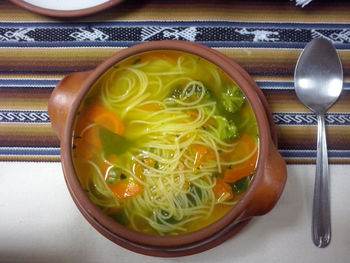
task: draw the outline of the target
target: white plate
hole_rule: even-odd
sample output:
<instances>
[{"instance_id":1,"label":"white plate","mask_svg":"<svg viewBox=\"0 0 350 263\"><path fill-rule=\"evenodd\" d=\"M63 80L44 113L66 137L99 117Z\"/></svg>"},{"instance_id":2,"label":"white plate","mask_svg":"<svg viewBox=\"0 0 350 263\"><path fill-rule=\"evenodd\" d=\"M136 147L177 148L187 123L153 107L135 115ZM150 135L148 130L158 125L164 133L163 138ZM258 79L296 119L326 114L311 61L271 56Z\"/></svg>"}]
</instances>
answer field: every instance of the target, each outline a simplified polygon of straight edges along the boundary
<instances>
[{"instance_id":1,"label":"white plate","mask_svg":"<svg viewBox=\"0 0 350 263\"><path fill-rule=\"evenodd\" d=\"M102 11L122 2L124 0L9 0L19 6L33 12L45 15L57 17L77 17L81 16L90 15Z\"/></svg>"},{"instance_id":2,"label":"white plate","mask_svg":"<svg viewBox=\"0 0 350 263\"><path fill-rule=\"evenodd\" d=\"M35 6L48 9L59 10L69 11L76 10L84 9L94 7L105 3L109 1L110 0L24 0L24 2L26 2Z\"/></svg>"}]
</instances>

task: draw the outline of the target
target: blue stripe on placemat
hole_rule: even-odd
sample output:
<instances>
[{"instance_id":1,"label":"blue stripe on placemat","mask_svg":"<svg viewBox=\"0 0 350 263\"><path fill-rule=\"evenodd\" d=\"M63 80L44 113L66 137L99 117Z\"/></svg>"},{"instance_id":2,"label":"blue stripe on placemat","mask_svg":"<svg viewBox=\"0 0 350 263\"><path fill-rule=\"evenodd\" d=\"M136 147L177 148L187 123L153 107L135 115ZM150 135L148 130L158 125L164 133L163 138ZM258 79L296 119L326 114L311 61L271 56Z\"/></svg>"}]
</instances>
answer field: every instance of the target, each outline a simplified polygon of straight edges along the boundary
<instances>
[{"instance_id":1,"label":"blue stripe on placemat","mask_svg":"<svg viewBox=\"0 0 350 263\"><path fill-rule=\"evenodd\" d=\"M278 81L274 82L270 81L256 81L257 85L263 90L293 90L294 88L294 82L282 82Z\"/></svg>"},{"instance_id":2,"label":"blue stripe on placemat","mask_svg":"<svg viewBox=\"0 0 350 263\"><path fill-rule=\"evenodd\" d=\"M50 119L47 111L29 111L9 110L1 110L0 113L0 123L50 123Z\"/></svg>"},{"instance_id":3,"label":"blue stripe on placemat","mask_svg":"<svg viewBox=\"0 0 350 263\"><path fill-rule=\"evenodd\" d=\"M294 90L294 82L284 82L276 81L278 82L266 81L257 81L258 86L263 90ZM344 82L343 85L343 90L350 90L350 82Z\"/></svg>"},{"instance_id":4,"label":"blue stripe on placemat","mask_svg":"<svg viewBox=\"0 0 350 263\"><path fill-rule=\"evenodd\" d=\"M58 147L0 147L0 155L11 155L11 156L15 155L24 156L22 155L29 156L59 156L60 154L60 148Z\"/></svg>"},{"instance_id":5,"label":"blue stripe on placemat","mask_svg":"<svg viewBox=\"0 0 350 263\"><path fill-rule=\"evenodd\" d=\"M48 80L28 79L0 79L0 88L3 87L44 87L42 88L48 87L52 87L57 85L59 81L60 80Z\"/></svg>"},{"instance_id":6,"label":"blue stripe on placemat","mask_svg":"<svg viewBox=\"0 0 350 263\"><path fill-rule=\"evenodd\" d=\"M293 126L291 125L300 126L306 126L310 125L315 126L317 125L317 117L315 114L311 113L273 113L273 118L276 125L288 125ZM325 121L326 125L331 126L349 126L350 124L350 114L344 113L326 113L325 116Z\"/></svg>"}]
</instances>

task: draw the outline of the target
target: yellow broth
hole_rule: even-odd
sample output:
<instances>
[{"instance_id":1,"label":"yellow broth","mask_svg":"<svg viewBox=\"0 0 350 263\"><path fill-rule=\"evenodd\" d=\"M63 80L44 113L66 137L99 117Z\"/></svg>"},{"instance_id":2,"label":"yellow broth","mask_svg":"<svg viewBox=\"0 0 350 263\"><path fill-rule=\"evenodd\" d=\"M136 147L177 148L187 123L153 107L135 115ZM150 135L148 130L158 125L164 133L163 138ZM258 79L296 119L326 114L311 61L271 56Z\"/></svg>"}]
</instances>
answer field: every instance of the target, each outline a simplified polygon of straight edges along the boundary
<instances>
[{"instance_id":1,"label":"yellow broth","mask_svg":"<svg viewBox=\"0 0 350 263\"><path fill-rule=\"evenodd\" d=\"M93 86L82 102L77 114L72 141L73 160L76 172L82 186L90 198L104 213L130 229L153 235L175 235L191 232L202 228L214 222L223 216L235 205L247 188L255 171L258 153L258 132L256 120L251 107L240 89L228 75L208 61L197 56L177 51L154 51L140 54L127 59L111 67Z\"/></svg>"}]
</instances>

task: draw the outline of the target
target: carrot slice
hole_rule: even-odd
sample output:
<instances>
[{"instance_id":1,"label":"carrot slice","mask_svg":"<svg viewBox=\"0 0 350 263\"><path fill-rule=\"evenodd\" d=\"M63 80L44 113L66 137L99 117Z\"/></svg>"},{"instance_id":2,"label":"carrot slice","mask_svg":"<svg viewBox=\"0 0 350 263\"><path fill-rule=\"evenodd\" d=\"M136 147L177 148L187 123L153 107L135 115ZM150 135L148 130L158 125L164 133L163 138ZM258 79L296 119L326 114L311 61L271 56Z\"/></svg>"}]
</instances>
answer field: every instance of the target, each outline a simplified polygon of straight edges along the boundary
<instances>
[{"instance_id":1,"label":"carrot slice","mask_svg":"<svg viewBox=\"0 0 350 263\"><path fill-rule=\"evenodd\" d=\"M216 184L213 188L213 191L215 196L218 201L220 201L224 198L226 199L224 200L229 200L233 198L234 196L232 189L232 187L227 183L222 180L224 179L218 178L217 177Z\"/></svg>"},{"instance_id":2,"label":"carrot slice","mask_svg":"<svg viewBox=\"0 0 350 263\"><path fill-rule=\"evenodd\" d=\"M109 185L109 187L116 197L121 200L125 199L130 198L139 194L142 193L143 187L139 184L137 182L131 181L126 182L122 181L119 182L113 185Z\"/></svg>"},{"instance_id":3,"label":"carrot slice","mask_svg":"<svg viewBox=\"0 0 350 263\"><path fill-rule=\"evenodd\" d=\"M200 167L200 166L207 158L211 159L215 159L215 154L213 150L205 146L196 144L192 146L195 153L194 167L196 168Z\"/></svg>"},{"instance_id":4,"label":"carrot slice","mask_svg":"<svg viewBox=\"0 0 350 263\"><path fill-rule=\"evenodd\" d=\"M254 173L256 163L258 155L258 151L256 150L252 156L242 163L232 166L232 169L227 169L225 172L224 177L224 181L230 183L234 183L239 180L253 173ZM254 141L251 137L247 135L243 135L240 139L237 146L237 150L241 152L241 157L246 156L250 154L255 148L256 147L256 143Z\"/></svg>"},{"instance_id":5,"label":"carrot slice","mask_svg":"<svg viewBox=\"0 0 350 263\"><path fill-rule=\"evenodd\" d=\"M76 124L75 131L75 152L84 157L84 158L88 158L92 157L93 153L100 149L101 149L102 145L100 139L99 131L99 127L102 127L115 133L121 135L124 133L124 128L122 123L120 119L117 115L101 106L94 105L85 110L81 112ZM93 125L94 122L98 125Z\"/></svg>"},{"instance_id":6,"label":"carrot slice","mask_svg":"<svg viewBox=\"0 0 350 263\"><path fill-rule=\"evenodd\" d=\"M225 182L234 183L241 179L254 173L256 161L256 158L257 154L254 154L248 161L234 166L234 168L226 170L225 173L224 178Z\"/></svg>"},{"instance_id":7,"label":"carrot slice","mask_svg":"<svg viewBox=\"0 0 350 263\"><path fill-rule=\"evenodd\" d=\"M88 117L89 118L94 122L100 126L119 135L123 135L124 133L124 128L122 123L119 117L114 113L100 106L94 105L96 106L91 107Z\"/></svg>"},{"instance_id":8,"label":"carrot slice","mask_svg":"<svg viewBox=\"0 0 350 263\"><path fill-rule=\"evenodd\" d=\"M197 168L202 164L205 159L208 152L208 148L204 146L200 145L194 145L193 147L196 153L195 156L194 164L195 168Z\"/></svg>"}]
</instances>

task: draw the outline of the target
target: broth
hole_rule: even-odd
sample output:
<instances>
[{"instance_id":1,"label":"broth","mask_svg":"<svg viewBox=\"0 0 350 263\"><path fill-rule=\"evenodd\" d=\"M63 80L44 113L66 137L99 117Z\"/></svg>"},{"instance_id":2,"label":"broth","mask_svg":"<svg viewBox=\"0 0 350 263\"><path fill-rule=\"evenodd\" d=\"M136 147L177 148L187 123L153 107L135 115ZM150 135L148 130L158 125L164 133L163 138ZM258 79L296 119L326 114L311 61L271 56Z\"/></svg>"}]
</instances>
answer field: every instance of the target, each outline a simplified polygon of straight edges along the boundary
<instances>
[{"instance_id":1,"label":"broth","mask_svg":"<svg viewBox=\"0 0 350 263\"><path fill-rule=\"evenodd\" d=\"M177 51L164 51L147 52L137 55L116 64L99 78L81 103L75 123L72 141L73 162L78 177L89 198L107 215L128 228L148 234L161 235L176 235L191 232L202 228L214 222L226 214L238 201L247 189L255 170L258 156L258 130L256 120L251 107L240 89L227 74L211 63L204 59L194 55Z\"/></svg>"}]
</instances>

